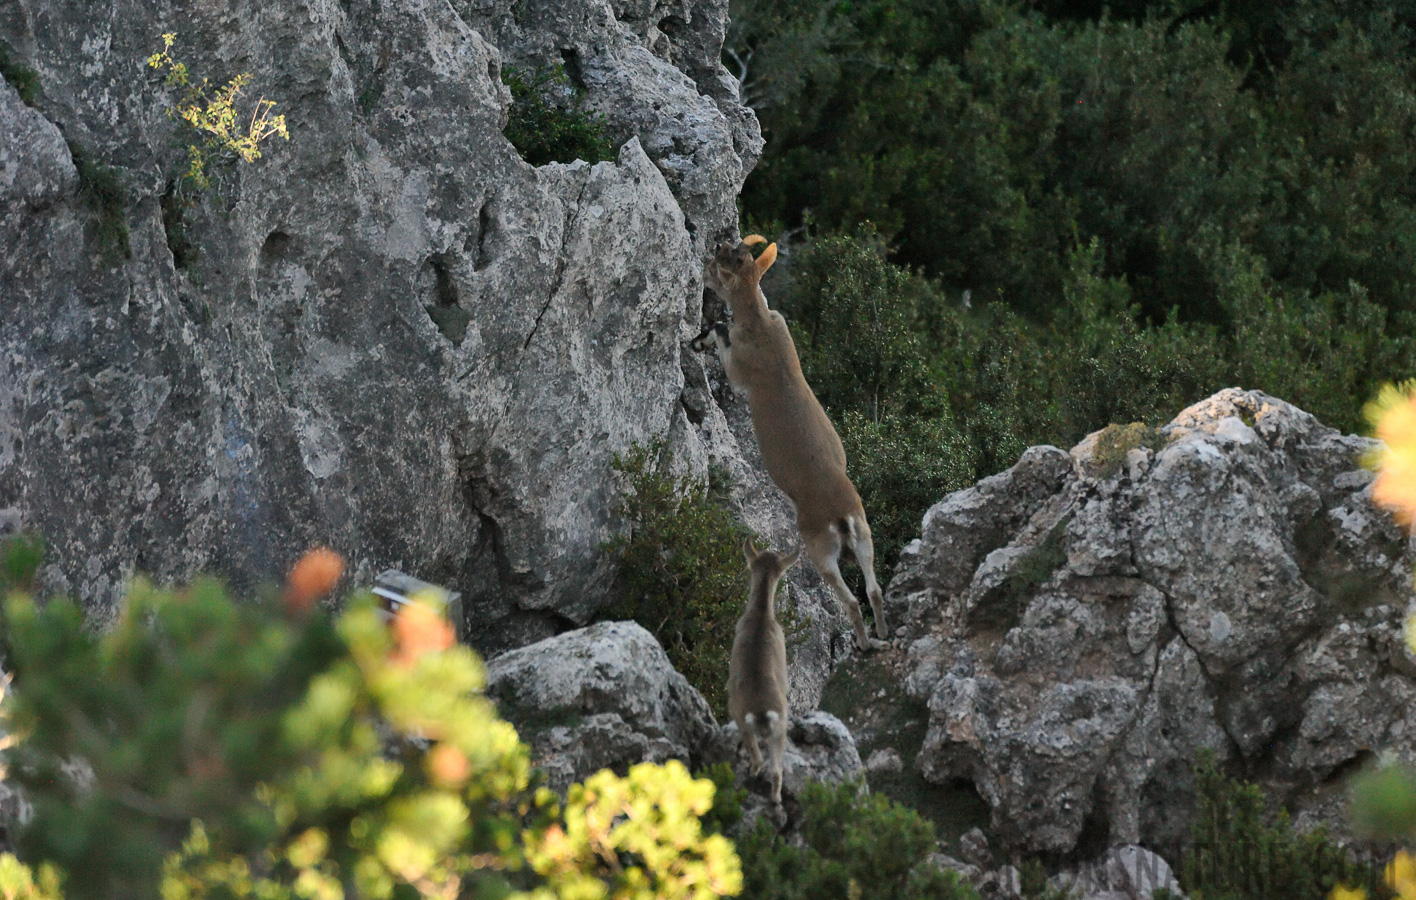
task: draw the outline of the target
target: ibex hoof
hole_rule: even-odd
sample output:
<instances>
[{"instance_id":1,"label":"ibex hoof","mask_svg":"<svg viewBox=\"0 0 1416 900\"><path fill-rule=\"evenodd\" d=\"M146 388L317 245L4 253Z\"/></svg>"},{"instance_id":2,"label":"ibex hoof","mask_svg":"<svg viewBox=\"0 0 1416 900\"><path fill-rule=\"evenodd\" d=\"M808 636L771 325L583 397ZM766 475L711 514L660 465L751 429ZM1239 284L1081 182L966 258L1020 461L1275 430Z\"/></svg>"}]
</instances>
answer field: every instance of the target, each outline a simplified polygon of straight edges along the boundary
<instances>
[{"instance_id":1,"label":"ibex hoof","mask_svg":"<svg viewBox=\"0 0 1416 900\"><path fill-rule=\"evenodd\" d=\"M877 619L876 624L876 633L878 638L884 639L888 640L889 636L888 629L886 623L882 620Z\"/></svg>"},{"instance_id":2,"label":"ibex hoof","mask_svg":"<svg viewBox=\"0 0 1416 900\"><path fill-rule=\"evenodd\" d=\"M864 645L857 641L858 648L864 651L875 651L889 649L890 645L887 641L866 637Z\"/></svg>"}]
</instances>

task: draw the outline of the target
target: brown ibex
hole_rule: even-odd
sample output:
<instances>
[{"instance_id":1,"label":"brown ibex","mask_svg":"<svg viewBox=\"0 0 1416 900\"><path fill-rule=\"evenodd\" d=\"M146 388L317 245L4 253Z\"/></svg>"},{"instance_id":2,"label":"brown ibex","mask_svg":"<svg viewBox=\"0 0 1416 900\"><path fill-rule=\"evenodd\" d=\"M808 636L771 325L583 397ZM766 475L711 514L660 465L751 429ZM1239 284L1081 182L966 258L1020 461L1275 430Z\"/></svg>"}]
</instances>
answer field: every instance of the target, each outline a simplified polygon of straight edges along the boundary
<instances>
[{"instance_id":1,"label":"brown ibex","mask_svg":"<svg viewBox=\"0 0 1416 900\"><path fill-rule=\"evenodd\" d=\"M767 730L768 758L772 803L781 803L782 763L788 723L788 679L784 633L775 617L774 596L779 579L798 560L798 552L783 556L769 550L757 551L749 539L743 546L750 577L750 589L746 609L737 622L729 667L728 706L749 756L753 775L762 772L763 761L758 742L758 730L765 726Z\"/></svg>"},{"instance_id":2,"label":"brown ibex","mask_svg":"<svg viewBox=\"0 0 1416 900\"><path fill-rule=\"evenodd\" d=\"M750 242L766 242L754 234L739 244L722 243L704 273L707 286L728 301L733 317L733 325L714 324L692 342L693 350L705 350L707 338L713 340L731 385L746 394L760 450L769 475L792 501L808 558L846 607L859 648L875 650L886 645L868 635L858 602L841 575L838 558L843 547L849 547L862 568L879 638L887 636L882 593L873 571L873 543L861 499L847 475L845 453L839 437L803 375L791 335L781 314L769 309L759 286L760 278L776 258L776 244L770 245L755 261L748 248Z\"/></svg>"}]
</instances>

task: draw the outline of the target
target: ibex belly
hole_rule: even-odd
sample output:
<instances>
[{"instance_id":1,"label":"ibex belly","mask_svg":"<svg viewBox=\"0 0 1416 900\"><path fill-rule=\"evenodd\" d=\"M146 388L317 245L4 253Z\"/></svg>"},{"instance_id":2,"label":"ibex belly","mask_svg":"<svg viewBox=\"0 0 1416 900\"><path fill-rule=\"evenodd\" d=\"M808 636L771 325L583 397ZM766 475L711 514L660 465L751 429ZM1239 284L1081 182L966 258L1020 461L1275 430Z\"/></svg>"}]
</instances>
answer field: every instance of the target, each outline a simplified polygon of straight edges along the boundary
<instances>
[{"instance_id":1,"label":"ibex belly","mask_svg":"<svg viewBox=\"0 0 1416 900\"><path fill-rule=\"evenodd\" d=\"M766 469L773 480L791 499L799 514L829 522L858 511L861 503L846 474L844 451L839 438L822 408L803 380L796 390L749 397L754 427Z\"/></svg>"}]
</instances>

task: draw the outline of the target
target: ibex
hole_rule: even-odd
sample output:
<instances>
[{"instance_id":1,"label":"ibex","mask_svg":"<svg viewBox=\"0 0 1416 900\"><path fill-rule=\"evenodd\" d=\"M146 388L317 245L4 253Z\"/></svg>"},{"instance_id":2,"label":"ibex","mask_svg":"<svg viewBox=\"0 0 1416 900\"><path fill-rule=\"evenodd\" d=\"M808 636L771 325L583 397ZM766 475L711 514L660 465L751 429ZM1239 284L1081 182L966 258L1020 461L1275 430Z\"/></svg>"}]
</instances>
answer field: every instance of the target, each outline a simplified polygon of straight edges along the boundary
<instances>
[{"instance_id":1,"label":"ibex","mask_svg":"<svg viewBox=\"0 0 1416 900\"><path fill-rule=\"evenodd\" d=\"M719 323L711 326L692 342L693 350L706 350L706 339L712 338L731 384L746 394L760 450L769 475L792 501L808 558L846 607L860 649L878 649L886 645L868 635L858 602L840 574L839 558L843 545L850 548L862 570L880 639L887 636L882 593L873 571L873 543L861 499L847 475L845 453L839 437L803 375L792 338L781 314L769 309L758 283L777 255L773 243L754 261L747 245L766 240L754 234L740 244L722 243L704 273L708 287L727 299L733 315L732 327Z\"/></svg>"},{"instance_id":2,"label":"ibex","mask_svg":"<svg viewBox=\"0 0 1416 900\"><path fill-rule=\"evenodd\" d=\"M762 771L763 761L758 742L758 729L766 725L772 803L781 803L782 763L788 723L788 679L784 633L774 613L774 594L780 578L798 559L797 551L785 557L768 550L758 552L749 539L743 546L750 577L750 589L746 609L737 622L729 667L728 707L748 752L754 776Z\"/></svg>"}]
</instances>

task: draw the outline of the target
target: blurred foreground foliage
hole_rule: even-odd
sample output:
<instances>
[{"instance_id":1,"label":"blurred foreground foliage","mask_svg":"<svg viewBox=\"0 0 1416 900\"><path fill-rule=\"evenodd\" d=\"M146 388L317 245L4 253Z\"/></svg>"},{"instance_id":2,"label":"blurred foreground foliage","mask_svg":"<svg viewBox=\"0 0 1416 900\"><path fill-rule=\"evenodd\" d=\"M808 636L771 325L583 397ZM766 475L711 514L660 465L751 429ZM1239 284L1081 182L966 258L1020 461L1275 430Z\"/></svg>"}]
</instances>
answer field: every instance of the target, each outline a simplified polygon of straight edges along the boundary
<instances>
[{"instance_id":1,"label":"blurred foreground foliage","mask_svg":"<svg viewBox=\"0 0 1416 900\"><path fill-rule=\"evenodd\" d=\"M707 898L739 892L739 861L724 837L703 835L699 818L712 806L713 782L693 779L679 763L635 766L625 778L603 771L571 789L564 804L534 782L527 748L483 695L483 666L471 650L458 644L432 596L385 624L370 594L355 596L337 619L312 605L312 591L326 591L339 577L328 550L318 566L297 566L283 595L235 603L219 582L202 578L186 589L165 590L137 580L114 629L95 637L72 602L56 599L38 605L27 593L38 558L32 538L5 541L6 628L14 686L2 706L11 740L5 752L6 776L34 806L34 816L16 835L19 858L0 857L0 895L13 897L136 898L558 898Z\"/></svg>"}]
</instances>

